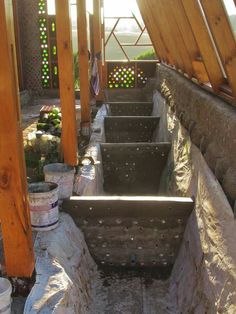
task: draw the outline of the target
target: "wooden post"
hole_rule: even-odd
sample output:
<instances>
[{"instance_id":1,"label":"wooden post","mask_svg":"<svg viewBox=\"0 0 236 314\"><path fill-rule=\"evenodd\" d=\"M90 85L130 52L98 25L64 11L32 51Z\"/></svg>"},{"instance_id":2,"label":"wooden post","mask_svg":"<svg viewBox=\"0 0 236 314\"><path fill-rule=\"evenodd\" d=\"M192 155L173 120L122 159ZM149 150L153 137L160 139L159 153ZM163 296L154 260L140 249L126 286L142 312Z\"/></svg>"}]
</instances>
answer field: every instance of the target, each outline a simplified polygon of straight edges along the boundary
<instances>
[{"instance_id":1,"label":"wooden post","mask_svg":"<svg viewBox=\"0 0 236 314\"><path fill-rule=\"evenodd\" d=\"M69 0L56 0L56 23L57 27L56 31L57 39L58 61L59 73L59 78L60 96L62 116L62 147L64 159L64 162L68 164L73 166L77 164L77 140L76 119L75 100L74 79L73 56L71 34L70 9Z\"/></svg>"},{"instance_id":2,"label":"wooden post","mask_svg":"<svg viewBox=\"0 0 236 314\"><path fill-rule=\"evenodd\" d=\"M93 0L93 37L94 49L94 53L95 55L100 54L100 58L98 61L99 80L100 84L100 90L99 94L96 98L98 99L96 100L103 100L104 96L103 92L104 90L104 85L102 73L102 39L101 20L101 4L100 0Z\"/></svg>"},{"instance_id":3,"label":"wooden post","mask_svg":"<svg viewBox=\"0 0 236 314\"><path fill-rule=\"evenodd\" d=\"M88 47L87 30L86 7L86 0L77 0L77 11L78 43L79 63L80 85L80 91L81 113L81 128L89 126L90 122L90 93L89 72Z\"/></svg>"},{"instance_id":4,"label":"wooden post","mask_svg":"<svg viewBox=\"0 0 236 314\"><path fill-rule=\"evenodd\" d=\"M0 157L0 215L3 238L4 255L5 259L7 275L10 276L31 277L34 267L34 259L32 237L27 190L27 186L22 133L20 125L19 112L18 83L15 46L13 14L12 9L12 1L8 0L0 0L0 61Z\"/></svg>"}]
</instances>

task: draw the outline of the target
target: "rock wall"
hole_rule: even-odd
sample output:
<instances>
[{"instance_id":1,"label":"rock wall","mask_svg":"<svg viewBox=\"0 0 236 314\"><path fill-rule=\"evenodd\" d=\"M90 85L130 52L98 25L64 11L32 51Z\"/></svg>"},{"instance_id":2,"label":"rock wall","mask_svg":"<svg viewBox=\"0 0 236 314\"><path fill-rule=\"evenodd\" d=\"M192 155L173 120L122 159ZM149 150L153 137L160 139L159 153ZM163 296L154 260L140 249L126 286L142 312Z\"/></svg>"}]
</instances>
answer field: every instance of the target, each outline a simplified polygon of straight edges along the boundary
<instances>
[{"instance_id":1,"label":"rock wall","mask_svg":"<svg viewBox=\"0 0 236 314\"><path fill-rule=\"evenodd\" d=\"M163 65L158 64L157 68L156 81L155 87L163 96L171 109L179 119L184 127L189 131L192 142L200 149L207 163L221 184L232 205L236 199L236 131L236 108L223 101L218 97L207 92L175 71Z\"/></svg>"}]
</instances>

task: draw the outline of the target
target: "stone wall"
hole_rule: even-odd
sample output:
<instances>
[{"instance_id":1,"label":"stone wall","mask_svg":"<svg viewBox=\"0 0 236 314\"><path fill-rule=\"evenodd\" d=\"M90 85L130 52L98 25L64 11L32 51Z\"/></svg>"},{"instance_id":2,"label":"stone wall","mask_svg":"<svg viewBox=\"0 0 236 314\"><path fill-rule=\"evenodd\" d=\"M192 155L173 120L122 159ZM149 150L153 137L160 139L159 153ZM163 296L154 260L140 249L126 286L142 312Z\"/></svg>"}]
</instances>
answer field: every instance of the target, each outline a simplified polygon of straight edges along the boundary
<instances>
[{"instance_id":1,"label":"stone wall","mask_svg":"<svg viewBox=\"0 0 236 314\"><path fill-rule=\"evenodd\" d=\"M175 71L163 65L158 65L157 69L156 84L155 88L159 91L166 100L167 103L172 109L180 120L183 126L189 131L192 142L200 149L207 163L222 185L225 192L232 204L233 204L236 198L236 131L236 108L223 101L218 97L207 92Z\"/></svg>"}]
</instances>

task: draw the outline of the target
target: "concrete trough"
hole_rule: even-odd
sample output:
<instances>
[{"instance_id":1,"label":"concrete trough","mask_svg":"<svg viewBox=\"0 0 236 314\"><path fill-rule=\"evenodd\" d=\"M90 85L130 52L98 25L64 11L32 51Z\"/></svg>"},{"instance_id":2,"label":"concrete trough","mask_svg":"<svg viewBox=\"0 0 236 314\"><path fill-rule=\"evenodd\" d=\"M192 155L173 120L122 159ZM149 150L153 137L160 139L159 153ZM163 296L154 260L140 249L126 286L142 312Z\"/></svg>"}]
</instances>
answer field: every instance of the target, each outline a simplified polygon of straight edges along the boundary
<instances>
[{"instance_id":1,"label":"concrete trough","mask_svg":"<svg viewBox=\"0 0 236 314\"><path fill-rule=\"evenodd\" d=\"M159 185L162 173L165 167L171 146L170 143L121 143L117 144L105 143L100 144L103 170L104 191L111 194L126 195L157 195L159 189Z\"/></svg>"},{"instance_id":2,"label":"concrete trough","mask_svg":"<svg viewBox=\"0 0 236 314\"><path fill-rule=\"evenodd\" d=\"M123 116L120 117L116 116L108 116L104 118L104 127L106 142L109 143L124 143L147 142L153 142L153 135L158 126L159 122L159 117L145 116L133 116L135 117Z\"/></svg>"},{"instance_id":3,"label":"concrete trough","mask_svg":"<svg viewBox=\"0 0 236 314\"><path fill-rule=\"evenodd\" d=\"M153 107L153 102L146 102L134 101L130 101L128 102L110 102L106 105L107 111L109 116L150 116L152 115Z\"/></svg>"},{"instance_id":4,"label":"concrete trough","mask_svg":"<svg viewBox=\"0 0 236 314\"><path fill-rule=\"evenodd\" d=\"M90 252L97 264L103 267L117 268L147 269L154 269L159 279L168 277L174 263L180 246L187 221L194 207L194 203L191 198L169 197L140 197L123 196L119 197L115 196L89 196L85 197L73 197L63 203L63 210L70 214L78 227L83 231Z\"/></svg>"}]
</instances>

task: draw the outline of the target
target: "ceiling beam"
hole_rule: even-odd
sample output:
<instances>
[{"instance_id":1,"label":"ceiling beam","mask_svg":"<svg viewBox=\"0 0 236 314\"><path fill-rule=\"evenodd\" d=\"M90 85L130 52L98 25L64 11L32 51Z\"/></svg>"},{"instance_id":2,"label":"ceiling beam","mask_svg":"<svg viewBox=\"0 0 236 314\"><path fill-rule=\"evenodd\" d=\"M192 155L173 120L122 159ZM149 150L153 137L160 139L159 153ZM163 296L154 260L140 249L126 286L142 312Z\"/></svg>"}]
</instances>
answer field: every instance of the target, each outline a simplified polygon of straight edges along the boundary
<instances>
[{"instance_id":1,"label":"ceiling beam","mask_svg":"<svg viewBox=\"0 0 236 314\"><path fill-rule=\"evenodd\" d=\"M234 96L236 97L236 46L235 37L233 32L224 6L221 0L201 0L201 4L203 9L210 29L212 34L223 66L225 71Z\"/></svg>"},{"instance_id":2,"label":"ceiling beam","mask_svg":"<svg viewBox=\"0 0 236 314\"><path fill-rule=\"evenodd\" d=\"M182 0L182 3L185 10L186 15L188 18L190 24L197 43L207 71L210 82L212 86L213 90L219 92L220 88L224 81L224 77L217 57L216 52L206 25L201 11L198 2L195 0Z\"/></svg>"}]
</instances>

